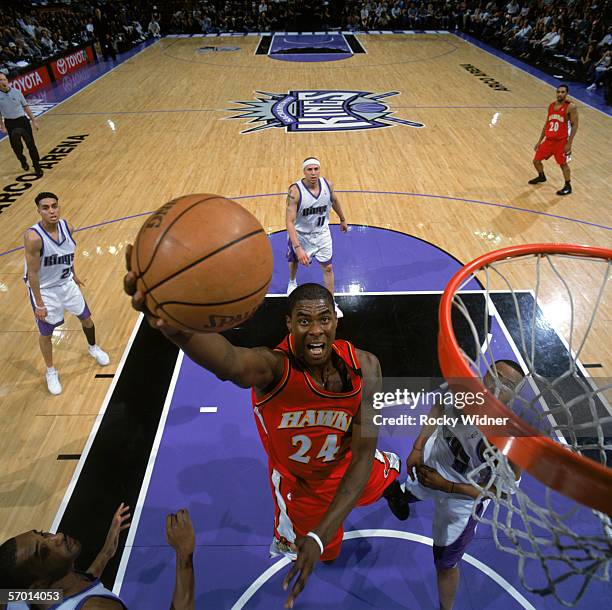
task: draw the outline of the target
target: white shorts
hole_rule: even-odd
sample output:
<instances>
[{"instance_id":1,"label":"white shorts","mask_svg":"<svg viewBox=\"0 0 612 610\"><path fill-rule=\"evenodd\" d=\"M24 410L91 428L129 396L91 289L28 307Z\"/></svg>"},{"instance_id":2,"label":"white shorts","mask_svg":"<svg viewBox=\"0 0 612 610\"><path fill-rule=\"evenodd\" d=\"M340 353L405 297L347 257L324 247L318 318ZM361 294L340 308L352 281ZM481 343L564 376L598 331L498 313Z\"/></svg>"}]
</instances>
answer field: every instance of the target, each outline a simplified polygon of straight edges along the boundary
<instances>
[{"instance_id":1,"label":"white shorts","mask_svg":"<svg viewBox=\"0 0 612 610\"><path fill-rule=\"evenodd\" d=\"M298 232L299 241L306 254L311 258L322 264L326 264L331 263L333 255L333 246L329 226L320 231L312 233L302 233ZM298 261L296 256L290 243L289 245L290 253L288 253L288 260L293 261Z\"/></svg>"},{"instance_id":2,"label":"white shorts","mask_svg":"<svg viewBox=\"0 0 612 610\"><path fill-rule=\"evenodd\" d=\"M60 285L49 288L41 288L41 294L43 302L47 310L47 317L43 320L37 320L39 330L42 335L51 335L54 328L64 322L64 311L67 311L82 320L86 319L91 316L89 309L81 291L74 280L72 279ZM29 289L30 298L33 310L35 309L35 303L31 289Z\"/></svg>"}]
</instances>

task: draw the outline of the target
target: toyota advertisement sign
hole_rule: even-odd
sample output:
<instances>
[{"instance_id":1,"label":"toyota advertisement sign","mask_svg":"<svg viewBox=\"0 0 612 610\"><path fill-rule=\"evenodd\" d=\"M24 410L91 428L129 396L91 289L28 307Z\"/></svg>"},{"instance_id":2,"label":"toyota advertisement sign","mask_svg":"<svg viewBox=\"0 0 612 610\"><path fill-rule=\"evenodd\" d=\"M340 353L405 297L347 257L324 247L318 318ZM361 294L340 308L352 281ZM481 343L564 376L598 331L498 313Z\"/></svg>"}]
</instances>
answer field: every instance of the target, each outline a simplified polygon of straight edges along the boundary
<instances>
[{"instance_id":1,"label":"toyota advertisement sign","mask_svg":"<svg viewBox=\"0 0 612 610\"><path fill-rule=\"evenodd\" d=\"M86 47L74 52L59 59L52 61L50 64L51 69L56 80L59 80L66 75L78 70L88 63L93 62L94 58L93 51L91 46Z\"/></svg>"}]
</instances>

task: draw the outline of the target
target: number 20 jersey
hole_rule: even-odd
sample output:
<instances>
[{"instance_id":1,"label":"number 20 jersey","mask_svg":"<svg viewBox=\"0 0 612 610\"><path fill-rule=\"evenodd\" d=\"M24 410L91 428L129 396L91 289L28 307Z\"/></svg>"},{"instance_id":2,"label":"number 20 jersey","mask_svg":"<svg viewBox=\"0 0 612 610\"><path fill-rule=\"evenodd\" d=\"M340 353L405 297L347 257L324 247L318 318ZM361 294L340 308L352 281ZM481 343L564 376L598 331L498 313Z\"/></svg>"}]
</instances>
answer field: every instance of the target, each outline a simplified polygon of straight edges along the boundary
<instances>
[{"instance_id":1,"label":"number 20 jersey","mask_svg":"<svg viewBox=\"0 0 612 610\"><path fill-rule=\"evenodd\" d=\"M569 118L567 113L570 103L569 101L565 101L558 110L555 107L555 102L551 103L548 109L548 114L545 135L546 139L553 140L566 140L568 137L568 122Z\"/></svg>"},{"instance_id":2,"label":"number 20 jersey","mask_svg":"<svg viewBox=\"0 0 612 610\"><path fill-rule=\"evenodd\" d=\"M361 372L354 347L348 341L336 340L331 347L336 355L344 362L348 375L348 391L340 393L329 392L319 386L306 371L302 370L296 360L292 336L290 335L275 348L285 354L285 366L281 380L270 392L258 398L253 390L252 399L256 423L264 447L269 456L270 466L280 472L282 476L301 480L313 488L338 484L351 460L351 445L352 421L361 405L362 387Z\"/></svg>"},{"instance_id":3,"label":"number 20 jersey","mask_svg":"<svg viewBox=\"0 0 612 610\"><path fill-rule=\"evenodd\" d=\"M70 232L66 221L61 219L58 223L58 241L54 240L38 223L27 229L34 231L40 236L42 243L41 254L41 261L39 274L40 288L45 289L55 287L69 281L72 276L72 269L75 253L75 242ZM27 262L24 268L24 279L29 286L27 278Z\"/></svg>"}]
</instances>

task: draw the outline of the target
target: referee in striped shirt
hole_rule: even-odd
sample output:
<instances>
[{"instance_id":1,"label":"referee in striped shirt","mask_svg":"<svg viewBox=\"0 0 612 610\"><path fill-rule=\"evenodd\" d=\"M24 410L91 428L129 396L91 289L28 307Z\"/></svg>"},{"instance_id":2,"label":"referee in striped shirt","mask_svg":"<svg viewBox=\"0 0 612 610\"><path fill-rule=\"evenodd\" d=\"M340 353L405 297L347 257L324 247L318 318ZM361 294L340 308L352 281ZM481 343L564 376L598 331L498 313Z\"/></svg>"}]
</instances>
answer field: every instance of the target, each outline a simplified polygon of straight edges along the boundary
<instances>
[{"instance_id":1,"label":"referee in striped shirt","mask_svg":"<svg viewBox=\"0 0 612 610\"><path fill-rule=\"evenodd\" d=\"M32 131L32 125L38 130L37 123L22 92L10 86L7 76L0 72L0 133L8 132L10 144L24 171L29 170L29 166L23 151L23 138L29 151L35 173L39 176L43 174L40 164L40 159Z\"/></svg>"}]
</instances>

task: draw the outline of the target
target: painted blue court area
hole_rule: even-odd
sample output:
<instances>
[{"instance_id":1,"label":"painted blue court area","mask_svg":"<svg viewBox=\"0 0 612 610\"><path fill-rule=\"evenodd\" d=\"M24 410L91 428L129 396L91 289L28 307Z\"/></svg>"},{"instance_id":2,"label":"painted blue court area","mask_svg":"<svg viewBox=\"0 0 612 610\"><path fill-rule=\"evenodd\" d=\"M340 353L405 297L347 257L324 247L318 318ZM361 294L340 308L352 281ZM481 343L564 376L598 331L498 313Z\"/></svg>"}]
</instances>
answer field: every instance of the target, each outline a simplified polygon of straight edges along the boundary
<instances>
[{"instance_id":1,"label":"painted blue court area","mask_svg":"<svg viewBox=\"0 0 612 610\"><path fill-rule=\"evenodd\" d=\"M284 61L311 62L334 61L350 58L353 53L343 33L331 33L305 34L277 33L273 35L271 44L268 54L271 58Z\"/></svg>"},{"instance_id":2,"label":"painted blue court area","mask_svg":"<svg viewBox=\"0 0 612 610\"><path fill-rule=\"evenodd\" d=\"M198 544L195 560L197 608L223 610L282 608L286 597L280 585L288 569L288 560L269 557L274 511L265 455L253 420L250 392L221 381L179 354L156 441L115 586L130 609L164 608L168 605L174 584L174 554L165 541L165 515L182 507L190 509ZM339 299L346 316L340 322L337 335L379 355L384 375L397 376L405 363L413 374L434 375L436 366L435 341L429 345L436 329L435 315L440 292L460 265L457 261L431 244L400 233L368 227L351 227L350 235L342 235L333 227ZM394 610L438 607L436 581L431 545L432 503L413 503L411 516L404 523L395 519L384 500L352 512L345 523L345 540L340 558L331 565L319 564L295 606L303 609ZM556 601L525 592L518 581L515 558L496 550L490 528L480 525L461 565L461 582L455 609L560 608ZM252 321L229 338L238 344L261 344L263 336L282 338L285 297L270 296ZM404 462L413 441L405 432L381 430L379 448L397 452ZM577 608L612 605L611 587L594 582ZM491 329L498 357L513 357L515 350L497 315ZM283 261L286 244L285 232L271 235L275 261ZM286 287L286 270L278 263L270 292L283 294ZM312 267L298 275L299 282L320 279L320 269ZM522 485L528 488L535 483L525 474ZM423 344L415 344L414 336L423 336Z\"/></svg>"}]
</instances>

